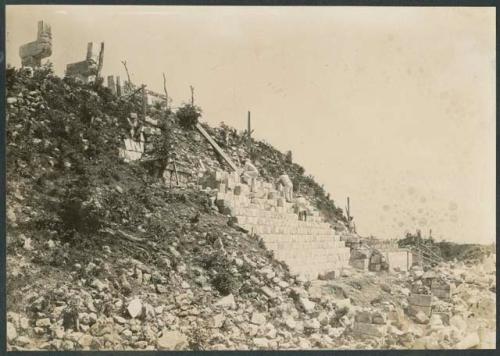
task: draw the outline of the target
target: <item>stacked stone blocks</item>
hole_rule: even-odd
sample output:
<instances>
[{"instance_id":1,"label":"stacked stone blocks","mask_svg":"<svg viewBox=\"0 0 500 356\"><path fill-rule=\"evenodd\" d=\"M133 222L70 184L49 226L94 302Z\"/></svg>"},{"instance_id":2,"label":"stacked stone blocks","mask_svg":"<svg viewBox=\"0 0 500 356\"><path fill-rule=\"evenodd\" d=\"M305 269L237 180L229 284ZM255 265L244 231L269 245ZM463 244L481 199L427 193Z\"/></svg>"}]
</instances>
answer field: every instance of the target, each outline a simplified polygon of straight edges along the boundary
<instances>
[{"instance_id":1,"label":"stacked stone blocks","mask_svg":"<svg viewBox=\"0 0 500 356\"><path fill-rule=\"evenodd\" d=\"M52 55L52 34L50 25L39 20L38 25L37 38L35 41L27 43L21 46L19 50L19 54L21 58L22 66L33 67L41 67L41 60L48 57Z\"/></svg>"},{"instance_id":2,"label":"stacked stone blocks","mask_svg":"<svg viewBox=\"0 0 500 356\"><path fill-rule=\"evenodd\" d=\"M333 271L338 271L349 264L350 249L345 247L345 242L341 241L339 236L321 217L319 212L315 210L308 216L306 221L299 220L293 204L285 201L271 183L257 181L251 186L241 182L237 172L230 173L222 171L216 171L212 186L218 190L216 204L224 213L234 216L241 227L252 233L260 236L265 243L266 247L273 251L276 258L285 262L289 267L292 273L299 274L308 279L316 279L318 275Z\"/></svg>"}]
</instances>

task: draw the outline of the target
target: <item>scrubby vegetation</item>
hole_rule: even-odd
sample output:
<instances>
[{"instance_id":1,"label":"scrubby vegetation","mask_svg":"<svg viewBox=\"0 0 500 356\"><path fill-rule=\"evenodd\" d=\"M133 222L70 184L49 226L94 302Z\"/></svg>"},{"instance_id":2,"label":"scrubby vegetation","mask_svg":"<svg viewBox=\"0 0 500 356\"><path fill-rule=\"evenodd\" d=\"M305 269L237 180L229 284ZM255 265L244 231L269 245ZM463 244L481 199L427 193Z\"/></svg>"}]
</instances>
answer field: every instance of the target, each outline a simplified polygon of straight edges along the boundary
<instances>
[{"instance_id":1,"label":"scrubby vegetation","mask_svg":"<svg viewBox=\"0 0 500 356\"><path fill-rule=\"evenodd\" d=\"M202 112L200 108L194 105L189 104L185 104L179 108L176 113L176 116L179 121L179 123L183 128L188 129L194 129L194 127L198 122L198 120L201 116L201 112Z\"/></svg>"}]
</instances>

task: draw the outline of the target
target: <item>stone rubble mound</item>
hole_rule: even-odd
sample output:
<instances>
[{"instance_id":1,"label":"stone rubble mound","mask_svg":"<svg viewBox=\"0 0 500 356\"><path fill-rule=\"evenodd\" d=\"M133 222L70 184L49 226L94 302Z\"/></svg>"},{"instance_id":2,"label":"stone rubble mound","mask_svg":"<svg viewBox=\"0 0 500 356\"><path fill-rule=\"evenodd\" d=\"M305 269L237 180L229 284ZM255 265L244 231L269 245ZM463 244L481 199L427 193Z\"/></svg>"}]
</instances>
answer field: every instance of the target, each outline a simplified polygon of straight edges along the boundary
<instances>
[{"instance_id":1,"label":"stone rubble mound","mask_svg":"<svg viewBox=\"0 0 500 356\"><path fill-rule=\"evenodd\" d=\"M394 273L361 271L343 265L335 279L309 280L291 271L313 272L291 264L290 268L269 250L289 242L289 236L306 236L307 243L316 244L324 225L312 215L311 226L293 223L293 233L278 224L267 227L264 221L279 216L292 218L290 207L272 197L272 187L259 187L259 195L268 188L267 197L235 194L236 186L220 190L222 205L233 218L214 210L210 201L218 195L192 186L171 188L153 178L141 163L119 161L119 148L129 129L126 118L141 108L113 97L107 90L61 80L42 67L30 75L17 71L7 70L7 280L7 348L11 351L40 350L194 350L385 349L494 348L496 325L496 256L478 264L446 262L429 269L417 268ZM228 192L255 207L250 217L240 212L227 196ZM185 143L182 158L199 152L187 145L189 133L181 133L177 142ZM264 156L265 173L272 172L272 155ZM337 244L336 232L324 235ZM221 168L212 155L211 168ZM268 199L275 210L267 216ZM329 251L342 251L343 247L331 245ZM259 238L242 228L258 231ZM259 149L275 152L264 144ZM313 204L326 201L316 197Z\"/></svg>"}]
</instances>

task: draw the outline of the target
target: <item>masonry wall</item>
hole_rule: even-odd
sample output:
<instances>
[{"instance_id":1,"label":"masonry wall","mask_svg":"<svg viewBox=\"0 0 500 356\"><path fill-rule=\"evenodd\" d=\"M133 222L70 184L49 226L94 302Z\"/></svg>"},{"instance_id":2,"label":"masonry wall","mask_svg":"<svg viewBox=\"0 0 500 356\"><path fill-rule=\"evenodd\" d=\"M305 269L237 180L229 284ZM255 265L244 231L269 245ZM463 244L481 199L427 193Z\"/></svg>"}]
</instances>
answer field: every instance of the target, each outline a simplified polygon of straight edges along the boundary
<instances>
[{"instance_id":1,"label":"masonry wall","mask_svg":"<svg viewBox=\"0 0 500 356\"><path fill-rule=\"evenodd\" d=\"M119 156L126 161L132 161L139 160L142 156L144 152L144 141L135 141L131 139L124 139L123 143L123 147L119 148Z\"/></svg>"}]
</instances>

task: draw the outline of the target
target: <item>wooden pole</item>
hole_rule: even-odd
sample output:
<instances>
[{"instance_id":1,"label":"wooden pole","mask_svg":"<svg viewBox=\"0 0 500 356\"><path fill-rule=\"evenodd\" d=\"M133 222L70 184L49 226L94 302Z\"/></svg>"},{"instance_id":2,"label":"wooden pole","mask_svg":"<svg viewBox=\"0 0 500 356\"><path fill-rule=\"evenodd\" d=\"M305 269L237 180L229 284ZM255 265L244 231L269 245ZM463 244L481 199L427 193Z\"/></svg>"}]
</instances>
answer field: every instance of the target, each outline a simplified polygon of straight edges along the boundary
<instances>
[{"instance_id":1,"label":"wooden pole","mask_svg":"<svg viewBox=\"0 0 500 356\"><path fill-rule=\"evenodd\" d=\"M251 143L251 113L252 112L248 111L247 122L247 148L250 155L251 152L251 148L252 150Z\"/></svg>"},{"instance_id":2,"label":"wooden pole","mask_svg":"<svg viewBox=\"0 0 500 356\"><path fill-rule=\"evenodd\" d=\"M351 198L347 197L347 201L346 212L349 223L350 221L350 199Z\"/></svg>"},{"instance_id":3,"label":"wooden pole","mask_svg":"<svg viewBox=\"0 0 500 356\"><path fill-rule=\"evenodd\" d=\"M201 134L205 137L216 151L228 164L233 170L237 172L238 168L230 158L227 154L225 154L223 150L203 128L200 123L197 123L195 127L196 127Z\"/></svg>"},{"instance_id":4,"label":"wooden pole","mask_svg":"<svg viewBox=\"0 0 500 356\"><path fill-rule=\"evenodd\" d=\"M194 106L194 88L191 84L190 86L191 94L191 106Z\"/></svg>"},{"instance_id":5,"label":"wooden pole","mask_svg":"<svg viewBox=\"0 0 500 356\"><path fill-rule=\"evenodd\" d=\"M176 167L176 162L174 158L173 162L173 166L176 180L176 184L178 187L179 183L179 179Z\"/></svg>"},{"instance_id":6,"label":"wooden pole","mask_svg":"<svg viewBox=\"0 0 500 356\"><path fill-rule=\"evenodd\" d=\"M166 108L168 109L169 102L168 101L168 94L166 84L166 77L164 72L163 75L163 84L166 100Z\"/></svg>"},{"instance_id":7,"label":"wooden pole","mask_svg":"<svg viewBox=\"0 0 500 356\"><path fill-rule=\"evenodd\" d=\"M146 116L147 100L146 85L142 85L142 116L143 122L145 122Z\"/></svg>"},{"instance_id":8,"label":"wooden pole","mask_svg":"<svg viewBox=\"0 0 500 356\"><path fill-rule=\"evenodd\" d=\"M128 70L126 61L122 61L123 66L124 65L126 72L128 80L126 85L128 89L131 89L131 84L132 86L130 75Z\"/></svg>"}]
</instances>

